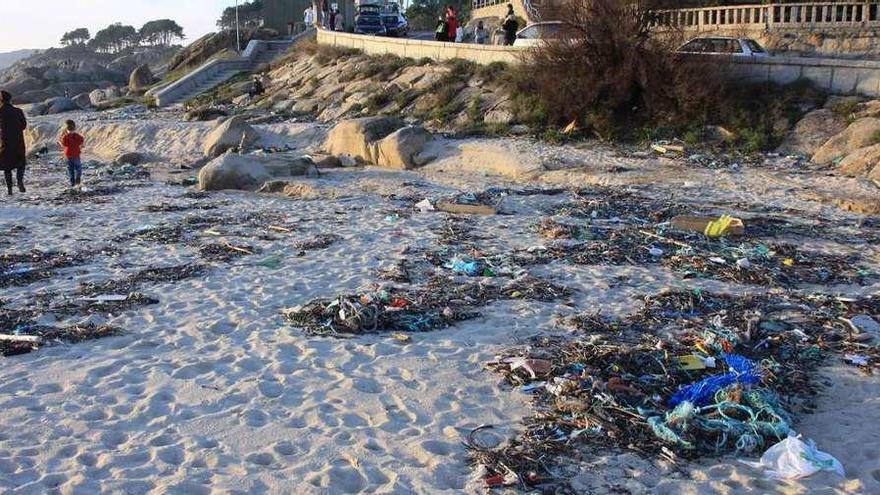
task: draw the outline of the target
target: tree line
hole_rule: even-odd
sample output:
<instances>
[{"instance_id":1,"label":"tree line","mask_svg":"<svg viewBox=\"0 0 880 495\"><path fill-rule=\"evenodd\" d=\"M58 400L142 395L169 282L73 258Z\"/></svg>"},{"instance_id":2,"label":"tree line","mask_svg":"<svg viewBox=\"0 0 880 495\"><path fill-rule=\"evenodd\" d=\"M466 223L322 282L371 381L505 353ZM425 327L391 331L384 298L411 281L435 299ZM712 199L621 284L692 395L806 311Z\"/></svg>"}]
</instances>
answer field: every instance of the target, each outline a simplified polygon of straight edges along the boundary
<instances>
[{"instance_id":1,"label":"tree line","mask_svg":"<svg viewBox=\"0 0 880 495\"><path fill-rule=\"evenodd\" d=\"M263 0L253 0L241 3L238 7L238 16L239 24L243 27L258 27L263 17ZM225 30L234 29L236 25L236 7L227 7L222 13L221 17L217 22L218 27Z\"/></svg>"},{"instance_id":2,"label":"tree line","mask_svg":"<svg viewBox=\"0 0 880 495\"><path fill-rule=\"evenodd\" d=\"M160 19L147 22L139 30L132 26L116 23L100 30L92 37L87 28L80 28L64 33L60 41L63 46L84 46L97 52L112 53L117 53L127 49L142 46L170 46L173 41L184 38L183 28L172 19Z\"/></svg>"}]
</instances>

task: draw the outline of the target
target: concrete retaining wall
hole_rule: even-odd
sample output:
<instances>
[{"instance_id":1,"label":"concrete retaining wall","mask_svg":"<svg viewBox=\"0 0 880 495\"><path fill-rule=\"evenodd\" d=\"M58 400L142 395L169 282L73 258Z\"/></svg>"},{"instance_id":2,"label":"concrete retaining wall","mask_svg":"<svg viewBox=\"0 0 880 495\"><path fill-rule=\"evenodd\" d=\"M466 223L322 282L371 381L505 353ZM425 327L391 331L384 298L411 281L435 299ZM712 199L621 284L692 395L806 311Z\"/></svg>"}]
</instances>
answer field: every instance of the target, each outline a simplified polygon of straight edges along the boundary
<instances>
[{"instance_id":1,"label":"concrete retaining wall","mask_svg":"<svg viewBox=\"0 0 880 495\"><path fill-rule=\"evenodd\" d=\"M784 57L777 56L766 58L706 58L710 61L717 60L720 66L731 61L730 75L737 80L758 81L770 81L785 85L800 79L808 79L820 88L834 94L859 94L870 97L880 97L880 61L866 61L842 59L803 57ZM427 57L435 60L464 59L484 64L496 61L518 63L526 49L500 46L448 43L442 42L376 37L319 30L318 43L357 49L371 55L393 54L398 56L418 59Z\"/></svg>"},{"instance_id":2,"label":"concrete retaining wall","mask_svg":"<svg viewBox=\"0 0 880 495\"><path fill-rule=\"evenodd\" d=\"M380 55L389 54L416 59L429 58L436 60L463 59L482 64L495 62L518 63L525 49L492 45L484 45L430 41L377 37L319 30L317 35L318 43L327 45L357 49L371 55Z\"/></svg>"},{"instance_id":3,"label":"concrete retaining wall","mask_svg":"<svg viewBox=\"0 0 880 495\"><path fill-rule=\"evenodd\" d=\"M782 57L778 57L748 59L744 58L735 60L732 69L732 78L750 81L770 81L781 84L786 84L802 79L810 80L819 88L834 94L859 94L870 97L880 97L880 61L866 61L804 57Z\"/></svg>"}]
</instances>

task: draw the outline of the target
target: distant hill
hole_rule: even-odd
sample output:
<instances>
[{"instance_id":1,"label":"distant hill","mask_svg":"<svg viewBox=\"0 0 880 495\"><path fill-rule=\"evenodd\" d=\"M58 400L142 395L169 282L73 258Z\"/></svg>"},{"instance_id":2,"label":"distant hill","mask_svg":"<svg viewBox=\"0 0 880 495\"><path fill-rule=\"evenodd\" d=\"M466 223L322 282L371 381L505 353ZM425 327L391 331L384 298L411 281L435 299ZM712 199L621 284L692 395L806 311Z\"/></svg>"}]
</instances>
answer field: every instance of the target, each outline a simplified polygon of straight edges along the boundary
<instances>
[{"instance_id":1,"label":"distant hill","mask_svg":"<svg viewBox=\"0 0 880 495\"><path fill-rule=\"evenodd\" d=\"M23 49L25 50L20 50L9 52L0 53L0 70L11 65L18 61L26 58L40 51L39 50L29 49Z\"/></svg>"}]
</instances>

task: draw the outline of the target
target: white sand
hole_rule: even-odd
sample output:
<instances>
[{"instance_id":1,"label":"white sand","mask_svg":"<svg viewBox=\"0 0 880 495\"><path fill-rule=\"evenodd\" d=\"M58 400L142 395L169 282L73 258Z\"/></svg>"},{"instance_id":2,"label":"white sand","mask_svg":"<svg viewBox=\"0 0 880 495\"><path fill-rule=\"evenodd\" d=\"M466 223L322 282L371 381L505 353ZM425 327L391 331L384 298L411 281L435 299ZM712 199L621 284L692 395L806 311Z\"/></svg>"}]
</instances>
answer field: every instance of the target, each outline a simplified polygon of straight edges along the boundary
<instances>
[{"instance_id":1,"label":"white sand","mask_svg":"<svg viewBox=\"0 0 880 495\"><path fill-rule=\"evenodd\" d=\"M428 493L480 493L460 442L471 428L491 423L506 437L530 411L525 395L498 386L498 377L483 370L481 365L519 338L555 329L554 317L593 307L622 316L634 308L632 297L670 287L698 287L733 291L756 290L713 281L685 281L663 268L547 265L532 272L578 290L571 300L550 303L511 300L482 309L483 317L440 331L415 335L404 345L385 335L340 339L308 337L282 322L280 309L369 286L378 280L373 270L405 257L404 248L435 246L430 227L441 225L446 215L436 212L388 221L401 204L381 198L391 193L433 197L459 188L474 191L507 183L510 179L435 165L422 172L335 171L309 183L341 192L340 199L305 201L248 193L214 193L199 203L227 203L207 212L144 213L143 205L194 202L178 198L186 190L158 182L109 197L109 202L56 207L45 201L62 191L63 170L34 166L28 199L0 202L0 232L21 224L29 230L5 238L4 250L91 250L142 224L171 223L187 215L280 212L299 228L270 242L251 237L257 230L223 224L215 226L231 243L258 246L263 254L215 264L207 275L171 284L149 285L142 290L161 302L117 314L88 317L123 328L122 336L77 344L46 347L32 354L0 359L0 492L13 494ZM846 481L823 474L796 483L764 481L760 473L727 457L683 466L684 474L629 453L603 454L587 461L574 485L585 493L879 493L880 481L880 381L843 365L826 370L831 387L823 393L817 412L798 423L797 430L840 459L848 471ZM548 150L528 142L518 151L539 162L553 152L587 168L549 173L540 180L556 183L615 182L652 183L654 193L714 202L732 201L803 208L805 221L818 214L839 220L841 229L853 229L858 218L804 195L815 188L872 192L856 181L767 169L736 172L693 171L661 162L615 158L609 150ZM54 278L26 286L0 289L0 298L24 306L41 292L67 294L79 284L114 278L146 268L199 261L194 247L137 240L123 245L119 257L99 256L88 264L61 270ZM475 218L482 246L512 248L542 243L532 228L545 209L569 196L508 197L504 206L514 215ZM139 124L156 128L136 145L173 163L193 157L206 124ZM135 138L130 124L95 124L106 128L96 149L105 160ZM336 233L344 240L298 258L292 242L320 233ZM321 134L306 127L263 130L276 136ZM275 253L284 257L277 271L254 264ZM834 288L849 294L877 292L876 286ZM821 248L844 252L854 247L815 241ZM604 172L594 167L627 166L634 172ZM858 247L876 260L878 247ZM402 180L423 185L401 187Z\"/></svg>"}]
</instances>

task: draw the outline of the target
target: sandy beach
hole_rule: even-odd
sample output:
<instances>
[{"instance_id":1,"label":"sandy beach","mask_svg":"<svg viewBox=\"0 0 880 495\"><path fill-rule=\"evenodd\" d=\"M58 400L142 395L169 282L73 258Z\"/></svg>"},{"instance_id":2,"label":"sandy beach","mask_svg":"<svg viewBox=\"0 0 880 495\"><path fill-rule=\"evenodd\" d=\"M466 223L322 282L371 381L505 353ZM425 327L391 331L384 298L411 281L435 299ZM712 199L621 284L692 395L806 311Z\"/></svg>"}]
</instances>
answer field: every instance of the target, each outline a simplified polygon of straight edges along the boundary
<instances>
[{"instance_id":1,"label":"sandy beach","mask_svg":"<svg viewBox=\"0 0 880 495\"><path fill-rule=\"evenodd\" d=\"M510 178L490 166L499 159L452 153L415 172L370 168L325 169L319 178L301 178L308 200L250 192L198 192L191 186L171 185L195 174L187 169L210 128L207 123L179 123L170 118L84 121L83 132L95 145L86 147L85 194L70 195L56 151L30 162L28 192L0 201L0 247L4 253L51 252L81 253L83 258L40 279L0 287L0 310L36 310L37 323L50 326L111 325L119 335L76 343L51 343L27 354L0 358L0 493L17 494L485 493L489 489L469 463L463 441L478 425L493 425L492 441L502 443L521 429L522 419L530 414L529 396L505 385L483 366L504 350L536 334L569 335L556 321L590 309L622 317L634 312L639 297L671 289L701 289L734 294L767 292L767 287L683 276L663 265L550 263L525 267L528 273L573 291L553 302L509 298L476 307L481 316L434 331L409 333L407 340L385 333L340 338L309 335L286 322L281 311L319 299L393 285L379 274L407 262L414 277L402 286L420 287L429 276L454 277L447 269L426 262L424 252L454 253L458 243L442 239L451 219L456 216L482 251L504 253L547 244L535 228L544 217L565 218L562 206L576 199L575 189L597 183L653 199L668 198L696 210L784 219L802 228L803 235L767 234L763 241L792 242L804 250L857 257L877 269L880 227L875 219L840 209L823 193L878 198L875 186L772 156L760 167L699 168L668 159L634 157L604 145L554 146L523 139L473 140L477 147L506 149L532 159L547 171L532 178ZM773 481L732 455L674 464L624 451L582 449L571 484L576 493L879 493L880 483L880 380L832 355L821 372L824 384L812 413L798 414L794 429L845 465L846 479L825 472L799 481ZM199 265L199 273L180 280L138 283L135 290L156 303L94 309L82 302L82 286L126 278L147 269ZM416 209L416 202L501 187L501 215L468 216ZM288 144L300 153L315 152L327 128L309 124L257 125L267 145ZM135 148L156 158L139 168L151 177L96 175L117 154ZM797 289L855 297L877 295L880 279L868 278L864 284L805 285ZM244 249L221 260L204 249L207 244ZM604 225L622 222L599 214L595 218L566 220ZM319 235L334 239L324 248L302 248ZM32 124L46 126L45 139L51 139L55 122L46 117Z\"/></svg>"}]
</instances>

